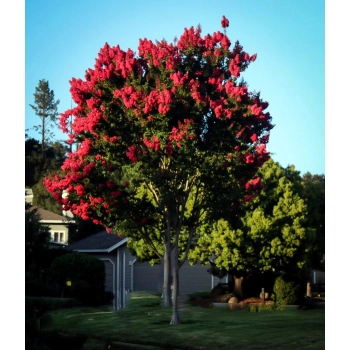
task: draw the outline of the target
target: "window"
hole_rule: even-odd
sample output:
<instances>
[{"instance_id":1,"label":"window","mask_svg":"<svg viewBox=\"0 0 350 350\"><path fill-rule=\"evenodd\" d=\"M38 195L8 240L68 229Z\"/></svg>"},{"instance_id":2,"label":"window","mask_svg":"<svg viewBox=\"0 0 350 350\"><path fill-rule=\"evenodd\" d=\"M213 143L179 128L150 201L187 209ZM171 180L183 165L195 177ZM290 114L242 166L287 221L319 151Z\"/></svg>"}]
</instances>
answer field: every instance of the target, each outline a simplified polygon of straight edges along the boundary
<instances>
[{"instance_id":1,"label":"window","mask_svg":"<svg viewBox=\"0 0 350 350\"><path fill-rule=\"evenodd\" d=\"M65 243L65 233L62 231L54 231L56 232L51 232L51 241L58 243Z\"/></svg>"}]
</instances>

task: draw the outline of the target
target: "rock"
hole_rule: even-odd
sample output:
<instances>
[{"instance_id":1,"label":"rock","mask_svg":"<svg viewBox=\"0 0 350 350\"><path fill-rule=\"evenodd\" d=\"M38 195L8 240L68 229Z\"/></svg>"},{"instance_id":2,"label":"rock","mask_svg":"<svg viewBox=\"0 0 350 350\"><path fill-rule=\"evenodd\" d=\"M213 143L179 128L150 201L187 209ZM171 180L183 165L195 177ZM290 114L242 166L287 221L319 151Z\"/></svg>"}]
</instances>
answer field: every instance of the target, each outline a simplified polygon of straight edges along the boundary
<instances>
[{"instance_id":1,"label":"rock","mask_svg":"<svg viewBox=\"0 0 350 350\"><path fill-rule=\"evenodd\" d=\"M268 293L264 293L265 295L265 299L269 299L269 294ZM261 294L259 296L261 300L263 297L263 293L259 293Z\"/></svg>"},{"instance_id":2,"label":"rock","mask_svg":"<svg viewBox=\"0 0 350 350\"><path fill-rule=\"evenodd\" d=\"M234 297L231 297L228 301L228 303L234 303L234 304L238 303L238 299L237 298L233 296Z\"/></svg>"},{"instance_id":3,"label":"rock","mask_svg":"<svg viewBox=\"0 0 350 350\"><path fill-rule=\"evenodd\" d=\"M225 293L224 289L220 286L220 284L216 285L211 291L211 297L215 298L219 296L224 294Z\"/></svg>"},{"instance_id":4,"label":"rock","mask_svg":"<svg viewBox=\"0 0 350 350\"><path fill-rule=\"evenodd\" d=\"M235 296L231 293L227 293L229 294L220 295L215 298L214 299L215 302L219 302L226 303L233 297Z\"/></svg>"}]
</instances>

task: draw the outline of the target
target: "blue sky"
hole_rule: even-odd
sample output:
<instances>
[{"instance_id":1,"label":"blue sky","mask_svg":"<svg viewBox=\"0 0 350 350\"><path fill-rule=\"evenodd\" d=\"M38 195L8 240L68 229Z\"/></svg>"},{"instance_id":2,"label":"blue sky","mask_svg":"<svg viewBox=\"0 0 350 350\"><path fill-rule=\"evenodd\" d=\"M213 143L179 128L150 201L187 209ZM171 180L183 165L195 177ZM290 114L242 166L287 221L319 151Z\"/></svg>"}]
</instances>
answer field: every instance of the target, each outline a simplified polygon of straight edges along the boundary
<instances>
[{"instance_id":1,"label":"blue sky","mask_svg":"<svg viewBox=\"0 0 350 350\"><path fill-rule=\"evenodd\" d=\"M309 171L313 174L325 174L325 13L323 0L295 0L291 1L269 0L253 0L249 1L225 0L216 3L211 0L145 1L135 0L131 2L86 0L82 1L54 0L26 0L25 5L25 129L40 123L39 119L29 105L34 101L33 93L40 79L48 80L56 99L60 100L59 113L69 109L71 105L69 80L73 77L83 79L86 68L92 68L100 48L107 42L112 46L119 44L123 50L132 49L136 52L140 38L171 41L182 34L185 27L201 25L204 35L222 29L220 23L223 14L231 21L227 33L232 42L238 40L249 54L257 53L258 58L243 75L251 90L260 91L263 99L269 102L269 111L272 116L275 127L271 132L268 150L273 153L273 159L283 166L293 164L302 174ZM66 135L57 130L56 135L58 140L66 140ZM41 135L29 130L29 136L39 139Z\"/></svg>"}]
</instances>

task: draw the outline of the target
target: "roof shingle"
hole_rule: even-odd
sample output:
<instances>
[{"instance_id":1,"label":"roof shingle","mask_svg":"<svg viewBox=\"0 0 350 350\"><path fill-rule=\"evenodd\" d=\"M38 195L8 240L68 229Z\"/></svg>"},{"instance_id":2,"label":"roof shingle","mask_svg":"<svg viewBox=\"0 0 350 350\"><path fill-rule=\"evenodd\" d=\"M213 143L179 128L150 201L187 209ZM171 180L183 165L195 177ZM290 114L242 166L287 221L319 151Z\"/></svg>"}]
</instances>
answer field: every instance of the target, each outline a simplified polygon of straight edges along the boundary
<instances>
[{"instance_id":1,"label":"roof shingle","mask_svg":"<svg viewBox=\"0 0 350 350\"><path fill-rule=\"evenodd\" d=\"M104 231L99 232L74 243L68 245L68 249L73 250L107 250L123 240L125 237L119 237L117 234L109 233L108 234L106 230L102 230Z\"/></svg>"},{"instance_id":2,"label":"roof shingle","mask_svg":"<svg viewBox=\"0 0 350 350\"><path fill-rule=\"evenodd\" d=\"M36 210L36 213L40 216L40 220L51 220L68 221L72 221L71 218L70 218L56 214L47 210L34 206L33 206L28 209L31 212L35 210Z\"/></svg>"}]
</instances>

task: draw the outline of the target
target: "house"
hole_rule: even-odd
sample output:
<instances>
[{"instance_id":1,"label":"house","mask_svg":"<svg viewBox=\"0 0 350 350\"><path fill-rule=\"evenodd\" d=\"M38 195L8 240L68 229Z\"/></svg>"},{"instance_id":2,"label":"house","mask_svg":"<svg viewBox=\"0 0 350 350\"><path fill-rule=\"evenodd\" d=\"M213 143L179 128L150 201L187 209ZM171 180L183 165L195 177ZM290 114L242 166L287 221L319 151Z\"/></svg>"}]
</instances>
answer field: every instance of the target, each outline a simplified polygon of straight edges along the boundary
<instances>
[{"instance_id":1,"label":"house","mask_svg":"<svg viewBox=\"0 0 350 350\"><path fill-rule=\"evenodd\" d=\"M32 189L26 188L25 189L25 202L32 205L33 203L33 193Z\"/></svg>"},{"instance_id":2,"label":"house","mask_svg":"<svg viewBox=\"0 0 350 350\"><path fill-rule=\"evenodd\" d=\"M76 222L70 218L56 214L47 210L33 206L31 206L27 211L34 211L38 214L39 218L39 223L48 227L49 228L50 236L49 247L52 248L63 247L68 245L69 232L71 225Z\"/></svg>"},{"instance_id":3,"label":"house","mask_svg":"<svg viewBox=\"0 0 350 350\"><path fill-rule=\"evenodd\" d=\"M125 308L127 294L134 291L146 291L158 293L162 293L163 279L163 264L151 266L148 262L138 262L135 256L133 256L127 247L127 242L130 238L123 238L104 230L88 237L69 245L68 249L94 256L100 259L104 262L106 275L105 290L114 293L114 309ZM179 294L186 294L193 293L197 291L210 291L220 280L208 273L209 266L203 266L199 264L192 266L186 261L181 268L179 274L180 287Z\"/></svg>"}]
</instances>

